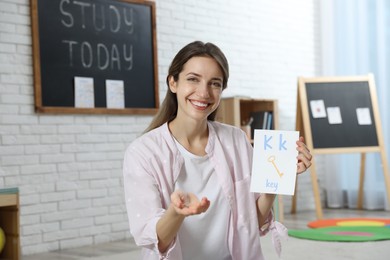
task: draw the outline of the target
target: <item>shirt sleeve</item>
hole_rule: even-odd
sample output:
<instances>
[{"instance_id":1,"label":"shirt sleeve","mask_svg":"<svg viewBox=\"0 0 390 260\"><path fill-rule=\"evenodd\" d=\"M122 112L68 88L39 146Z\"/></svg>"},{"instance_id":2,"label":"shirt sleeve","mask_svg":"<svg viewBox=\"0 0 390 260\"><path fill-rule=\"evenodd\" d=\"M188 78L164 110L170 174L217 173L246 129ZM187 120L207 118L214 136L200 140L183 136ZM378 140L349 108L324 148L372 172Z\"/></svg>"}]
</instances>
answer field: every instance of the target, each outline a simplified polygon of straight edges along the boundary
<instances>
[{"instance_id":1,"label":"shirt sleeve","mask_svg":"<svg viewBox=\"0 0 390 260\"><path fill-rule=\"evenodd\" d=\"M265 236L270 230L271 225L274 220L274 215L272 209L269 213L267 218L263 225L261 226L259 232L260 232L260 236Z\"/></svg>"},{"instance_id":2,"label":"shirt sleeve","mask_svg":"<svg viewBox=\"0 0 390 260\"><path fill-rule=\"evenodd\" d=\"M272 238L272 243L277 254L280 258L282 246L281 243L281 238L286 239L288 238L288 231L286 227L282 224L279 222L274 220L274 214L272 210L271 210L269 214L267 219L263 225L259 230L260 236L264 236L270 232L271 232Z\"/></svg>"},{"instance_id":3,"label":"shirt sleeve","mask_svg":"<svg viewBox=\"0 0 390 260\"><path fill-rule=\"evenodd\" d=\"M151 162L144 153L143 155L136 146L131 145L126 151L123 164L124 190L127 213L130 227L130 231L137 245L147 248L158 254L160 259L167 259L170 252L176 245L174 240L169 249L164 254L160 254L158 247L158 239L156 231L156 226L158 221L165 212L165 210L162 205L162 201L160 194L159 186L156 179L152 173L155 170L152 165L156 165L156 162Z\"/></svg>"}]
</instances>

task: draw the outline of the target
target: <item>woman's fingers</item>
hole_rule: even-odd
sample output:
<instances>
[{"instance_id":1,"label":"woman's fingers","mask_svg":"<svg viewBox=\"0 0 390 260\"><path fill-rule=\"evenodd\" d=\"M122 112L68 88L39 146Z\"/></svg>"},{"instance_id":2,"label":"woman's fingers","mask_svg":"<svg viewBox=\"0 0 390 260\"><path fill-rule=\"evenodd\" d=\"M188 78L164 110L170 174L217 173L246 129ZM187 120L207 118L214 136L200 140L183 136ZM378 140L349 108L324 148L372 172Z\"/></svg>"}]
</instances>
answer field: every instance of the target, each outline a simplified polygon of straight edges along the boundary
<instances>
[{"instance_id":1,"label":"woman's fingers","mask_svg":"<svg viewBox=\"0 0 390 260\"><path fill-rule=\"evenodd\" d=\"M207 209L208 209L210 205L210 201L205 197L203 197L200 203L200 208L202 213L203 212L207 211Z\"/></svg>"},{"instance_id":2,"label":"woman's fingers","mask_svg":"<svg viewBox=\"0 0 390 260\"><path fill-rule=\"evenodd\" d=\"M210 201L205 197L203 197L201 201L192 193L186 193L179 190L178 190L171 194L171 201L177 212L177 213L188 216L188 215L192 215L199 214L204 212L208 209L210 205Z\"/></svg>"},{"instance_id":3,"label":"woman's fingers","mask_svg":"<svg viewBox=\"0 0 390 260\"><path fill-rule=\"evenodd\" d=\"M303 172L307 170L311 165L311 162L312 156L309 150L304 142L304 138L302 137L301 136L297 142L297 151L299 152L297 158L298 161L297 166L297 172L298 174Z\"/></svg>"}]
</instances>

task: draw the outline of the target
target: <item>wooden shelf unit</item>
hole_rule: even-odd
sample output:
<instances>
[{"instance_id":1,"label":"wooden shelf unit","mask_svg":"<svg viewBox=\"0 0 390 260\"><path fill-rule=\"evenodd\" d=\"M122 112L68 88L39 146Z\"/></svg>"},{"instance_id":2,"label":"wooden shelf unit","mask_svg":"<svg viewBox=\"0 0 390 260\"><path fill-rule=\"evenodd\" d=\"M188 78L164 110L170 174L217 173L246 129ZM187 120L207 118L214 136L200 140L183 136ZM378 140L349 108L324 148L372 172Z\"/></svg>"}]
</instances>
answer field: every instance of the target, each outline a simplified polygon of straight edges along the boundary
<instances>
[{"instance_id":1,"label":"wooden shelf unit","mask_svg":"<svg viewBox=\"0 0 390 260\"><path fill-rule=\"evenodd\" d=\"M269 99L255 99L244 97L230 97L228 98L223 98L221 101L216 118L217 121L233 125L239 127L241 126L243 122L247 122L249 120L251 112L264 111L268 111L273 112L273 116L272 129L278 129L279 124L278 117L278 104L277 100Z\"/></svg>"},{"instance_id":2,"label":"wooden shelf unit","mask_svg":"<svg viewBox=\"0 0 390 260\"><path fill-rule=\"evenodd\" d=\"M19 227L19 197L18 193L1 193L0 189L0 226L3 230L5 234L5 245L0 255L0 259L19 260L20 258L20 250Z\"/></svg>"},{"instance_id":3,"label":"wooden shelf unit","mask_svg":"<svg viewBox=\"0 0 390 260\"><path fill-rule=\"evenodd\" d=\"M240 128L243 122L248 122L251 112L266 111L273 113L271 129L278 129L279 125L278 112L278 101L273 99L254 99L246 97L231 97L227 98L223 98L220 103L216 117L216 121L236 126ZM275 216L278 221L283 222L284 217L283 206L283 197L279 195L275 201L274 206L274 210ZM249 140L252 142L254 140Z\"/></svg>"}]
</instances>

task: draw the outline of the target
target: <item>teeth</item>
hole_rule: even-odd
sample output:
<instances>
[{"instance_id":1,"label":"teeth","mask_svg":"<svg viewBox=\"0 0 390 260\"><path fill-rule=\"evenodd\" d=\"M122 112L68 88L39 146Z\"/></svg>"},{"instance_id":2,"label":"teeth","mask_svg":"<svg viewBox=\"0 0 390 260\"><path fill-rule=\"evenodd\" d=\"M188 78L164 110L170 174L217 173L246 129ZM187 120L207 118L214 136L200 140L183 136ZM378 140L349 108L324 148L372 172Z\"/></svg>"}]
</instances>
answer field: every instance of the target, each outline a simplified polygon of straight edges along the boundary
<instances>
[{"instance_id":1,"label":"teeth","mask_svg":"<svg viewBox=\"0 0 390 260\"><path fill-rule=\"evenodd\" d=\"M202 103L197 101L192 101L193 104L197 106L203 107L207 107L207 104L206 103Z\"/></svg>"}]
</instances>

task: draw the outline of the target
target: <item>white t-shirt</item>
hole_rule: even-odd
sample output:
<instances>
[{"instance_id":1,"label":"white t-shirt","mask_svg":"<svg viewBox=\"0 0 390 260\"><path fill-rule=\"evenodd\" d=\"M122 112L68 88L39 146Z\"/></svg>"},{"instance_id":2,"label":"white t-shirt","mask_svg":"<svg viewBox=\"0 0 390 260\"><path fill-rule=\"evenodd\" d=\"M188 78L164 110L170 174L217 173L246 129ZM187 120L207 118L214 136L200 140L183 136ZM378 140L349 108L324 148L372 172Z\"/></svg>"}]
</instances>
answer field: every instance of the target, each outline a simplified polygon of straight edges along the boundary
<instances>
[{"instance_id":1,"label":"white t-shirt","mask_svg":"<svg viewBox=\"0 0 390 260\"><path fill-rule=\"evenodd\" d=\"M228 247L228 233L229 217L231 213L230 207L225 197L222 193L222 189L218 182L217 176L213 167L209 160L208 155L202 156L195 155L186 150L182 145L175 140L176 144L184 159L184 165L177 180L175 188L187 192L192 192L200 199L206 196L210 201L210 208L204 213L186 217L178 233L178 237L180 242L184 260L209 260L231 260L231 256Z\"/></svg>"}]
</instances>

